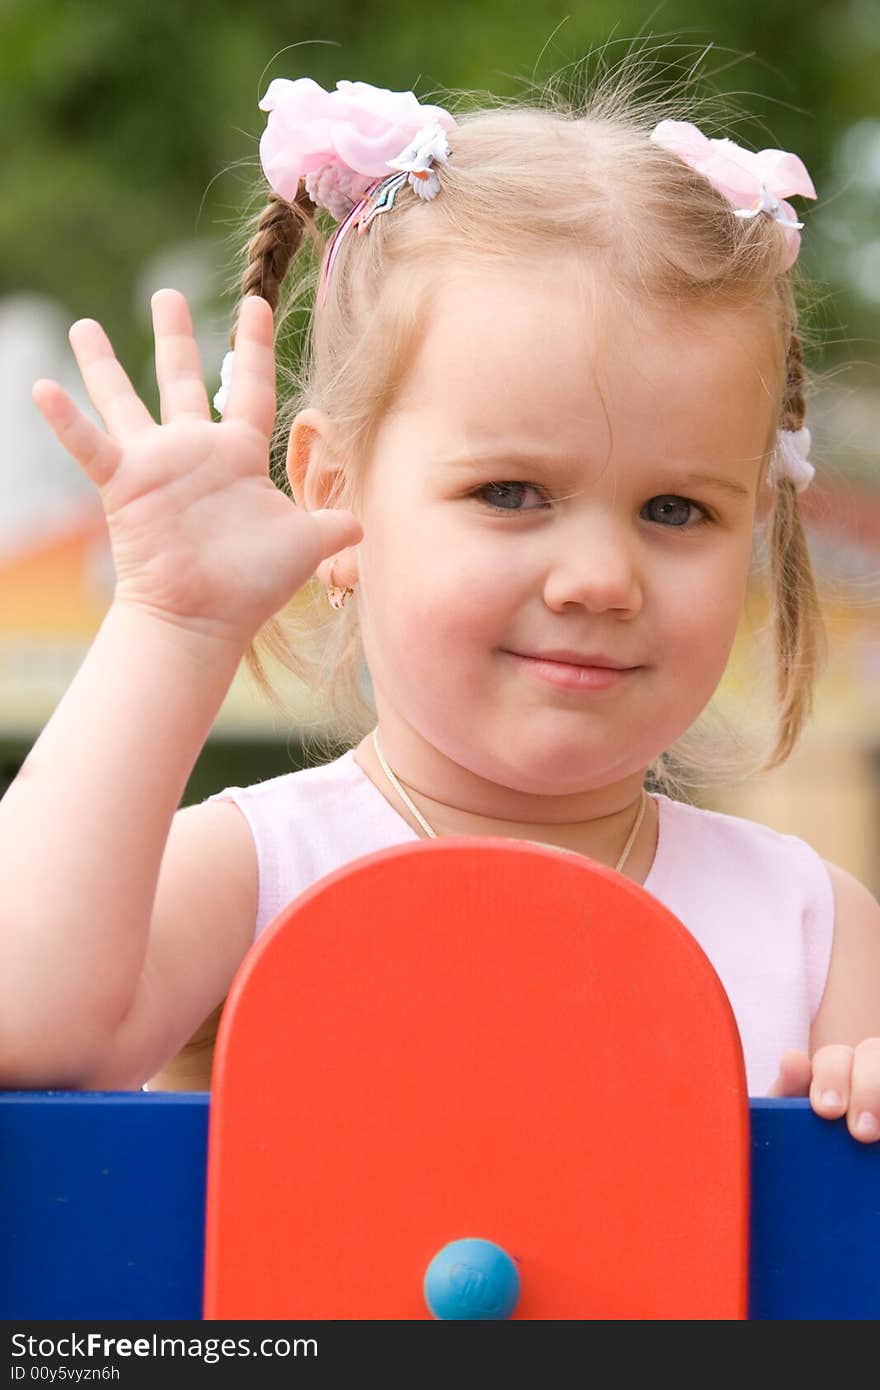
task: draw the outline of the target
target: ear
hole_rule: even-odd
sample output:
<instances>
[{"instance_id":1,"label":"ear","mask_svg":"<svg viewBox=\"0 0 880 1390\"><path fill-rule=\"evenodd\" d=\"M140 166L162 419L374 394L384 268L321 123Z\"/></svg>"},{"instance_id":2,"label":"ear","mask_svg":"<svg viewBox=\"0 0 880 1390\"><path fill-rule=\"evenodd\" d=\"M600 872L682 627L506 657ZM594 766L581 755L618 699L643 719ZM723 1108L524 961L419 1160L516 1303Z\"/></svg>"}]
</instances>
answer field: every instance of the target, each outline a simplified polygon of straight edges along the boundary
<instances>
[{"instance_id":1,"label":"ear","mask_svg":"<svg viewBox=\"0 0 880 1390\"><path fill-rule=\"evenodd\" d=\"M344 483L345 468L333 423L325 413L312 407L298 413L291 427L286 456L286 471L295 503L305 510L315 511L335 504ZM340 586L355 586L358 578L357 551L356 545L327 558L318 565L316 573L321 583L328 585L332 568L334 582Z\"/></svg>"},{"instance_id":2,"label":"ear","mask_svg":"<svg viewBox=\"0 0 880 1390\"><path fill-rule=\"evenodd\" d=\"M291 428L287 449L286 470L292 493L297 505L307 510L318 510L328 505L339 491L344 475L344 464L335 447L335 432L332 422L325 413L312 407L298 413Z\"/></svg>"}]
</instances>

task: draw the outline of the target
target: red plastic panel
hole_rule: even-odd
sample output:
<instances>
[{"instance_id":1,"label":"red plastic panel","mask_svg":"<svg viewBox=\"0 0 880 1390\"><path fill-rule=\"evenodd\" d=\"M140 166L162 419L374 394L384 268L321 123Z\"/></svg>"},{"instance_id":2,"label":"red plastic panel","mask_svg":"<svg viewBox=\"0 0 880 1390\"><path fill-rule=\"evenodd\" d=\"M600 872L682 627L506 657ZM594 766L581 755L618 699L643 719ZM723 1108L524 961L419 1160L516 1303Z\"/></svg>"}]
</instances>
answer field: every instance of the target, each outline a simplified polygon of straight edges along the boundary
<instances>
[{"instance_id":1,"label":"red plastic panel","mask_svg":"<svg viewBox=\"0 0 880 1390\"><path fill-rule=\"evenodd\" d=\"M515 1317L530 1319L738 1319L747 1315L748 1101L741 1045L729 1002L709 961L683 925L649 894L610 869L578 856L517 841L465 837L406 844L360 858L314 885L275 919L246 958L231 989L216 1049L209 1143L205 1310L206 1318L422 1319L430 1317L421 1292L424 1270L442 1245L466 1235L494 1241L518 1261L522 1291Z\"/></svg>"}]
</instances>

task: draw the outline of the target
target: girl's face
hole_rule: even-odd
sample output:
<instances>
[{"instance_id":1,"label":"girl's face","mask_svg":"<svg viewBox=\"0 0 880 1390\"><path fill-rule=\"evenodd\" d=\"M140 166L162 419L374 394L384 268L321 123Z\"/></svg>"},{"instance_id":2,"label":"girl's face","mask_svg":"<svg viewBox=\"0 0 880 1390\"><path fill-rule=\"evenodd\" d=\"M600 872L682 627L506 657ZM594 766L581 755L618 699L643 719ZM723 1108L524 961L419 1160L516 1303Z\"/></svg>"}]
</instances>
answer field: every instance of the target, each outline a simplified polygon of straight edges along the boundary
<instances>
[{"instance_id":1,"label":"girl's face","mask_svg":"<svg viewBox=\"0 0 880 1390\"><path fill-rule=\"evenodd\" d=\"M748 574L760 465L775 431L773 343L758 313L655 314L638 325L621 311L585 310L573 268L559 264L512 281L509 273L461 273L446 285L401 394L380 428L368 469L357 558L358 603L365 649L388 757L405 746L409 781L430 790L418 776L418 748L436 765L437 752L468 773L516 793L564 796L607 786L642 771L697 718L722 677L735 634ZM631 668L604 690L578 691L548 683L516 656L555 650L610 657Z\"/></svg>"}]
</instances>

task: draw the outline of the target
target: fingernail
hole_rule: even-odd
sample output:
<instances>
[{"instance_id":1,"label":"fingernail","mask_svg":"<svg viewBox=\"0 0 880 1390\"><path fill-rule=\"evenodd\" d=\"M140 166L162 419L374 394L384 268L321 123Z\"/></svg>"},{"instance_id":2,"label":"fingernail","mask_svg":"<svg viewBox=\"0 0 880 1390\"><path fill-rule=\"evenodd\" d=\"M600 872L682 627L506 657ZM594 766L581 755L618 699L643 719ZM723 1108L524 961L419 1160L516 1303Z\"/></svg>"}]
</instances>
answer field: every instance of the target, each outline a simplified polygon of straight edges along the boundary
<instances>
[{"instance_id":1,"label":"fingernail","mask_svg":"<svg viewBox=\"0 0 880 1390\"><path fill-rule=\"evenodd\" d=\"M880 1137L880 1120L870 1112L864 1111L860 1116L856 1126L856 1132L860 1138L873 1140Z\"/></svg>"},{"instance_id":2,"label":"fingernail","mask_svg":"<svg viewBox=\"0 0 880 1390\"><path fill-rule=\"evenodd\" d=\"M842 1099L839 1093L833 1090L828 1090L821 1093L820 1102L823 1107L834 1108L839 1107L842 1103Z\"/></svg>"}]
</instances>

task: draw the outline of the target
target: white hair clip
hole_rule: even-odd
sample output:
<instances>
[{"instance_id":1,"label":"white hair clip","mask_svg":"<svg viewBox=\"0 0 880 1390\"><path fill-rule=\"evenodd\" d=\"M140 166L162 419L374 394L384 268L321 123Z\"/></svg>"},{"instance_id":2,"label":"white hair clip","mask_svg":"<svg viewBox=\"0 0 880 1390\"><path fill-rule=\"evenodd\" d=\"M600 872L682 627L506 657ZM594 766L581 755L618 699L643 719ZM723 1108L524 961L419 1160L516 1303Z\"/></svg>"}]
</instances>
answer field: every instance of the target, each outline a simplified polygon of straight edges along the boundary
<instances>
[{"instance_id":1,"label":"white hair clip","mask_svg":"<svg viewBox=\"0 0 880 1390\"><path fill-rule=\"evenodd\" d=\"M785 477L793 482L796 492L802 492L810 484L815 474L815 468L808 461L811 444L811 436L808 428L804 426L796 431L778 430L776 445L768 472L768 486L775 487Z\"/></svg>"},{"instance_id":2,"label":"white hair clip","mask_svg":"<svg viewBox=\"0 0 880 1390\"><path fill-rule=\"evenodd\" d=\"M419 197L425 200L432 200L440 190L440 182L433 165L447 163L450 149L444 128L436 121L420 130L412 141L395 159L387 161L389 169L408 173L408 182Z\"/></svg>"}]
</instances>

